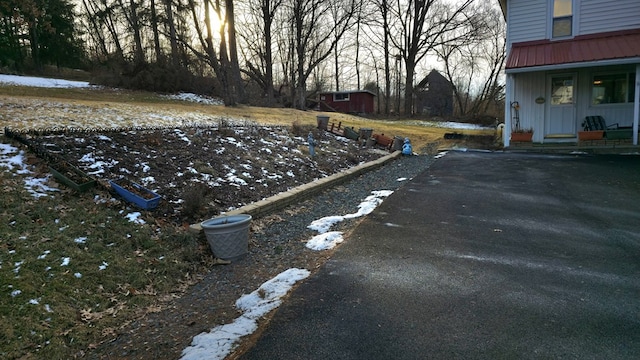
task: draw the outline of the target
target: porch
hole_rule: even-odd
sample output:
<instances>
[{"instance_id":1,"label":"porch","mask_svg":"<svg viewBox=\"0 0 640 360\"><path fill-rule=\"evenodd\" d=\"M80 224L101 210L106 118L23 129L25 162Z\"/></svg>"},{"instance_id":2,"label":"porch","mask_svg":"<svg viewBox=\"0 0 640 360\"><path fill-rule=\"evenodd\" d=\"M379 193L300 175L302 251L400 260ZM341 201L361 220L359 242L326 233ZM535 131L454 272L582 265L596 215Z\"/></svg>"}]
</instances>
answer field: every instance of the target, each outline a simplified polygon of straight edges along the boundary
<instances>
[{"instance_id":1,"label":"porch","mask_svg":"<svg viewBox=\"0 0 640 360\"><path fill-rule=\"evenodd\" d=\"M640 63L638 43L640 29L630 31L619 31L586 36L578 36L566 40L533 42L512 44L506 67L506 89L505 128L512 131L533 129L533 143L527 144L510 143L511 137L504 136L504 148L541 147L577 149L586 148L598 151L605 149L609 151L638 144L638 132L640 120ZM595 141L578 141L579 132L587 129L582 125L586 117L598 116L604 118L607 126L616 124L615 130L630 135L631 139L618 139L606 138ZM610 46L602 46L603 41Z\"/></svg>"}]
</instances>

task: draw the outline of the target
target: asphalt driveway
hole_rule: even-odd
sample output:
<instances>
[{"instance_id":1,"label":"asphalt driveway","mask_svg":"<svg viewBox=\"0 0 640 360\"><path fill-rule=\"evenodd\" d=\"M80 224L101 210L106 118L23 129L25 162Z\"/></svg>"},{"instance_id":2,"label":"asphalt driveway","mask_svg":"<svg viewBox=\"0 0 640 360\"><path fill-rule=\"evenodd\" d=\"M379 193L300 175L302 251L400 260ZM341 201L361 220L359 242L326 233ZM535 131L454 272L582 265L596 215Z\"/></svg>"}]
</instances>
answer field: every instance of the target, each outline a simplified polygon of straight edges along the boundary
<instances>
[{"instance_id":1,"label":"asphalt driveway","mask_svg":"<svg viewBox=\"0 0 640 360\"><path fill-rule=\"evenodd\" d=\"M630 359L640 355L640 156L560 156L502 153L467 153L449 153L390 197L354 229L327 264L295 290L278 311L256 345L242 358L251 359Z\"/></svg>"}]
</instances>

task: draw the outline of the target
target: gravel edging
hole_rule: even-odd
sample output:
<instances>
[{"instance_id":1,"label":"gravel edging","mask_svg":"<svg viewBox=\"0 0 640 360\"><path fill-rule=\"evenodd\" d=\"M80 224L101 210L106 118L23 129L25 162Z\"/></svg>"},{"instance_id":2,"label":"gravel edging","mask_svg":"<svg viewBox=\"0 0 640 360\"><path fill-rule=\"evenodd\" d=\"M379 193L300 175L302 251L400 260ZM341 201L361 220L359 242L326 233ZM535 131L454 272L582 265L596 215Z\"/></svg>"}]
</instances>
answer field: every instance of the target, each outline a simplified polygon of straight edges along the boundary
<instances>
[{"instance_id":1,"label":"gravel edging","mask_svg":"<svg viewBox=\"0 0 640 360\"><path fill-rule=\"evenodd\" d=\"M361 164L338 173L327 177L318 179L310 183L304 184L284 192L259 201L225 213L219 216L227 216L243 214L251 215L255 219L262 217L282 209L292 204L299 203L313 195L322 191L338 185L364 173L379 167L401 156L401 152L396 151L392 153L376 160ZM189 230L194 233L198 233L202 232L202 227L200 223L190 225Z\"/></svg>"},{"instance_id":2,"label":"gravel edging","mask_svg":"<svg viewBox=\"0 0 640 360\"><path fill-rule=\"evenodd\" d=\"M309 235L313 236L318 233L306 228L313 221L327 216L338 215L344 215L357 212L359 204L374 191L383 190L395 191L401 187L418 174L427 169L432 162L433 157L427 156L414 156L408 157L402 156L375 169L364 173L330 189L319 193L300 204L307 210L288 217L285 221L273 224L266 229L263 234L256 233L252 234L258 239L264 236L274 241L280 234L284 234L288 238ZM358 219L351 220L347 219L336 226L345 228ZM399 182L400 178L407 178Z\"/></svg>"}]
</instances>

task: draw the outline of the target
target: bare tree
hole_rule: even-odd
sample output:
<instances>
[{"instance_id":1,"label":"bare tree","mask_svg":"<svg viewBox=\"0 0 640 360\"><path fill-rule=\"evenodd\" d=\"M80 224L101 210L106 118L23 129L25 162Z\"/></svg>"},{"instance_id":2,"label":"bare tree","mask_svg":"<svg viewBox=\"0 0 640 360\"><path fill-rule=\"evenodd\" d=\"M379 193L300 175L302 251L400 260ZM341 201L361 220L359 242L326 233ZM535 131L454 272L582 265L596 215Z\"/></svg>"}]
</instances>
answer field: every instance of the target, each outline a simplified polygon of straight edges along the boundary
<instances>
[{"instance_id":1,"label":"bare tree","mask_svg":"<svg viewBox=\"0 0 640 360\"><path fill-rule=\"evenodd\" d=\"M375 51L370 48L370 53L375 63L375 55L378 54L383 58L384 76L384 89L383 93L384 97L384 109L380 111L387 115L390 113L391 96L392 90L391 48L390 35L391 29L390 25L391 17L391 11L389 0L373 0L367 4L374 8L364 15L364 22L369 30L364 33L369 43L375 45ZM377 74L378 69L376 64L376 72Z\"/></svg>"},{"instance_id":2,"label":"bare tree","mask_svg":"<svg viewBox=\"0 0 640 360\"><path fill-rule=\"evenodd\" d=\"M158 23L158 18L157 9L156 5L155 0L150 0L151 25L152 29L154 49L156 61L159 63L164 63L164 57L161 49L160 42L160 37Z\"/></svg>"},{"instance_id":3,"label":"bare tree","mask_svg":"<svg viewBox=\"0 0 640 360\"><path fill-rule=\"evenodd\" d=\"M125 27L119 25L115 14L118 8L118 5L107 0L83 0L86 12L85 16L89 19L95 32L106 33L110 36L96 35L93 37L100 42L100 47L104 53L103 54L104 58L115 57L116 61L123 63L125 62L124 53L124 49L122 44L121 37L124 38L121 29Z\"/></svg>"},{"instance_id":4,"label":"bare tree","mask_svg":"<svg viewBox=\"0 0 640 360\"><path fill-rule=\"evenodd\" d=\"M225 19L227 34L229 41L229 46L228 50L229 54L229 80L232 91L237 97L237 102L242 103L246 103L246 98L242 81L240 70L238 54L234 4L233 0L225 0Z\"/></svg>"},{"instance_id":5,"label":"bare tree","mask_svg":"<svg viewBox=\"0 0 640 360\"><path fill-rule=\"evenodd\" d=\"M355 12L359 10L355 0L292 0L287 6L293 29L292 40L294 52L296 78L295 89L294 107L305 110L306 102L306 83L313 70L333 52L338 42L347 30L353 26L353 19ZM333 13L329 10L338 5L339 11Z\"/></svg>"},{"instance_id":6,"label":"bare tree","mask_svg":"<svg viewBox=\"0 0 640 360\"><path fill-rule=\"evenodd\" d=\"M133 0L129 0L128 6L124 4L123 0L117 0L121 13L126 21L128 26L127 27L132 33L134 41L134 62L137 66L145 61L141 34L141 30L142 24L140 23L139 10L140 4Z\"/></svg>"},{"instance_id":7,"label":"bare tree","mask_svg":"<svg viewBox=\"0 0 640 360\"><path fill-rule=\"evenodd\" d=\"M483 59L487 67L487 75L479 97L480 101L483 105L479 112L487 113L491 104L497 105L499 109L504 109L500 105L495 103L502 97L504 91L504 87L499 81L501 75L501 71L505 65L506 57L505 24L500 10L494 7L488 9L487 23L487 40L481 43L482 49Z\"/></svg>"},{"instance_id":8,"label":"bare tree","mask_svg":"<svg viewBox=\"0 0 640 360\"><path fill-rule=\"evenodd\" d=\"M179 64L179 58L178 37L176 29L176 24L174 18L174 8L172 0L163 0L164 4L165 13L166 19L166 26L168 29L168 36L170 44L171 53L171 61L174 68L177 68Z\"/></svg>"},{"instance_id":9,"label":"bare tree","mask_svg":"<svg viewBox=\"0 0 640 360\"><path fill-rule=\"evenodd\" d=\"M468 33L455 31L459 28L463 27L468 18L465 13L474 0L464 0L454 4L446 4L439 0L408 0L403 2L398 0L392 10L392 15L396 21L391 24L390 34L399 34L390 38L393 45L397 51L405 66L404 110L405 114L413 114L413 85L416 65L435 49L434 47L453 41L457 41L459 37L466 37L472 35ZM447 35L454 32L456 36Z\"/></svg>"},{"instance_id":10,"label":"bare tree","mask_svg":"<svg viewBox=\"0 0 640 360\"><path fill-rule=\"evenodd\" d=\"M445 75L454 85L454 98L458 115L469 115L486 114L489 108L502 91L503 87L499 82L500 71L506 59L506 47L504 39L504 23L500 14L500 10L487 4L483 4L474 9L472 18L467 24L472 30L459 29L459 31L473 31L475 38L459 37L453 33L449 34L457 39L445 42L434 49L444 66Z\"/></svg>"},{"instance_id":11,"label":"bare tree","mask_svg":"<svg viewBox=\"0 0 640 360\"><path fill-rule=\"evenodd\" d=\"M200 51L187 39L182 39L184 45L200 58L206 61L211 67L222 86L222 96L226 106L236 106L243 94L241 87L236 44L235 39L235 20L232 0L225 0L225 8L219 0L204 0L202 4L198 3L194 0L188 0L188 6L193 18L196 35L201 47L205 51ZM218 39L218 52L215 48L213 23L211 19L212 11L219 21L220 25L217 31ZM204 18L200 20L199 15L200 6L204 7ZM233 38L227 46L228 36Z\"/></svg>"},{"instance_id":12,"label":"bare tree","mask_svg":"<svg viewBox=\"0 0 640 360\"><path fill-rule=\"evenodd\" d=\"M96 53L96 58L101 59L106 59L109 54L107 47L105 36L103 35L102 26L100 22L100 19L97 15L97 4L91 0L82 0L83 7L85 12L85 18L88 19L87 32L88 36L92 39Z\"/></svg>"},{"instance_id":13,"label":"bare tree","mask_svg":"<svg viewBox=\"0 0 640 360\"><path fill-rule=\"evenodd\" d=\"M345 90L346 83L358 89L362 88L361 79L361 67L363 64L360 57L362 50L361 37L363 24L376 17L364 6L364 0L354 0L358 3L354 4L358 10L354 13L353 22L353 26L344 33L337 41L335 49L333 52L333 67L334 87L335 91ZM332 18L337 18L340 14L342 4L338 3L331 8ZM334 36L341 35L334 32Z\"/></svg>"},{"instance_id":14,"label":"bare tree","mask_svg":"<svg viewBox=\"0 0 640 360\"><path fill-rule=\"evenodd\" d=\"M259 85L263 92L266 98L266 102L268 106L273 106L275 101L274 86L274 63L273 48L274 44L273 35L273 25L277 14L284 0L260 0L256 2L246 1L239 3L243 7L240 13L244 13L244 26L240 27L239 36L244 40L242 49L246 62L247 69L243 72L247 75Z\"/></svg>"},{"instance_id":15,"label":"bare tree","mask_svg":"<svg viewBox=\"0 0 640 360\"><path fill-rule=\"evenodd\" d=\"M164 28L168 28L169 38L171 46L171 50L172 59L171 64L174 68L178 68L179 66L177 59L177 41L173 16L173 7L172 0L160 0L159 2L163 4L162 6L157 5L158 0L149 0L149 23L153 44L153 48L155 56L155 60L159 65L163 66L165 65L166 57L165 50L161 44L163 35L167 36L165 31L164 35L160 30L162 24Z\"/></svg>"}]
</instances>

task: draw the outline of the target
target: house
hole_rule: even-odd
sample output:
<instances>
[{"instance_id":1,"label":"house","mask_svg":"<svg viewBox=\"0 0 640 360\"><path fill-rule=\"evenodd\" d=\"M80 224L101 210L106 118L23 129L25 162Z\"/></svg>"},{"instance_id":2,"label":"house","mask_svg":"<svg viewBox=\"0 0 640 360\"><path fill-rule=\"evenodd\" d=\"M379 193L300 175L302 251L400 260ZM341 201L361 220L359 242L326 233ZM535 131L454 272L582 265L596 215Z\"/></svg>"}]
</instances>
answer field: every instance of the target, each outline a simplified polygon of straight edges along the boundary
<instances>
[{"instance_id":1,"label":"house","mask_svg":"<svg viewBox=\"0 0 640 360\"><path fill-rule=\"evenodd\" d=\"M640 0L499 0L507 25L506 97L504 146L508 147L510 143L509 131L518 119L521 127L534 129L533 142L542 143L578 142L577 132L582 130L582 123L587 116L602 116L608 124L618 123L622 127L628 128L632 143L638 145L638 135L640 96Z\"/></svg>"},{"instance_id":2,"label":"house","mask_svg":"<svg viewBox=\"0 0 640 360\"><path fill-rule=\"evenodd\" d=\"M415 91L416 97L416 112L419 114L447 117L453 115L453 84L436 70L432 70L417 86Z\"/></svg>"},{"instance_id":3,"label":"house","mask_svg":"<svg viewBox=\"0 0 640 360\"><path fill-rule=\"evenodd\" d=\"M319 94L319 103L320 111L330 111L355 114L372 114L374 111L374 99L376 95L370 91L362 90L357 90L355 91L323 92Z\"/></svg>"}]
</instances>

